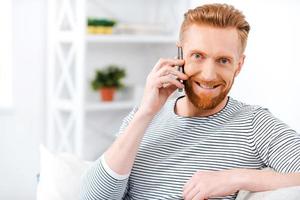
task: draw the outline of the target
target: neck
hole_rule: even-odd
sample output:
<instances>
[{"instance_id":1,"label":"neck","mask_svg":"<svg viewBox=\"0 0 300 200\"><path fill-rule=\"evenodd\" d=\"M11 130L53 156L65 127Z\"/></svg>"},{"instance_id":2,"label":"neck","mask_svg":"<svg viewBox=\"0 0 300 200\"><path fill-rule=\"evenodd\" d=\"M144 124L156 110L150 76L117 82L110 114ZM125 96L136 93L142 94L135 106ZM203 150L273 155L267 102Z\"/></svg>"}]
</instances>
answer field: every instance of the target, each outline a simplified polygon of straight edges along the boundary
<instances>
[{"instance_id":1,"label":"neck","mask_svg":"<svg viewBox=\"0 0 300 200\"><path fill-rule=\"evenodd\" d=\"M228 97L225 97L215 108L206 110L200 109L194 106L190 100L189 100L186 95L185 97L179 99L176 104L175 109L176 114L180 116L187 117L202 117L209 116L215 114L219 112L226 106L228 99Z\"/></svg>"}]
</instances>

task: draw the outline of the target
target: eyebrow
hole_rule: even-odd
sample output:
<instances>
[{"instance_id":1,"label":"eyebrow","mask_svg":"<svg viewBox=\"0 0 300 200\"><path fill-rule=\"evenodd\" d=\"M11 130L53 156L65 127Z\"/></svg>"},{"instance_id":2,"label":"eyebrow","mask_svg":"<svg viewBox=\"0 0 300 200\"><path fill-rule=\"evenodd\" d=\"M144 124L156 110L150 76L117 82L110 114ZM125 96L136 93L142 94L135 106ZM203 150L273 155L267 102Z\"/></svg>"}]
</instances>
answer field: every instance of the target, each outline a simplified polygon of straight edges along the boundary
<instances>
[{"instance_id":1,"label":"eyebrow","mask_svg":"<svg viewBox=\"0 0 300 200\"><path fill-rule=\"evenodd\" d=\"M189 51L188 52L189 55L193 53L199 53L205 56L206 58L207 54L206 53L200 50L196 49L193 49Z\"/></svg>"},{"instance_id":2,"label":"eyebrow","mask_svg":"<svg viewBox=\"0 0 300 200\"><path fill-rule=\"evenodd\" d=\"M230 54L223 52L217 53L217 56L214 57L217 58L221 58L223 57L233 60L233 56L229 55ZM199 53L205 56L206 58L208 55L208 54L198 49L193 49L189 51L188 50L188 55L192 54L193 53Z\"/></svg>"}]
</instances>

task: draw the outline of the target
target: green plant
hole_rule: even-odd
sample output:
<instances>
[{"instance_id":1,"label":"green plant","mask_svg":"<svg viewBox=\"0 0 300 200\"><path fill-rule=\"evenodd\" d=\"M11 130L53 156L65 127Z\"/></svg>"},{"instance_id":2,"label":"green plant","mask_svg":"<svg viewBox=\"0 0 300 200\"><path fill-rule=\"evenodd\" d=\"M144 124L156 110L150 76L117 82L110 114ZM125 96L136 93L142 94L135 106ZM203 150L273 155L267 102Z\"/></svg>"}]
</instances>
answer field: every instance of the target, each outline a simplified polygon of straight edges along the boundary
<instances>
[{"instance_id":1,"label":"green plant","mask_svg":"<svg viewBox=\"0 0 300 200\"><path fill-rule=\"evenodd\" d=\"M117 89L124 87L123 83L120 81L126 76L126 72L125 69L120 68L116 65L110 65L105 68L101 70L96 70L95 78L92 80L91 85L94 90L97 90L101 88L108 87L114 87Z\"/></svg>"},{"instance_id":2,"label":"green plant","mask_svg":"<svg viewBox=\"0 0 300 200\"><path fill-rule=\"evenodd\" d=\"M116 23L116 21L109 19L101 18L97 19L99 18L88 18L88 26L100 26L111 27L115 25Z\"/></svg>"}]
</instances>

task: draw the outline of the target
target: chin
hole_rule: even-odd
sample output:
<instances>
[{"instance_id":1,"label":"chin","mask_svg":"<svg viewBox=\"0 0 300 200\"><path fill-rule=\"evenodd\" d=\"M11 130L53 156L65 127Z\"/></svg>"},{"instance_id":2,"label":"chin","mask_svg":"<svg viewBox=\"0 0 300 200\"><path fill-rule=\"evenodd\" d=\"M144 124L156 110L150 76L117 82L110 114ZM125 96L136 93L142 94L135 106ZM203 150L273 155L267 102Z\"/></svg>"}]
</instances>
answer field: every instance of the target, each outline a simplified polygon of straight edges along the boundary
<instances>
[{"instance_id":1,"label":"chin","mask_svg":"<svg viewBox=\"0 0 300 200\"><path fill-rule=\"evenodd\" d=\"M215 108L223 102L223 101L227 96L233 84L233 80L230 84L226 83L226 81L222 80L207 82L197 80L190 79L185 82L185 90L187 97L192 104L197 108L201 110L210 110ZM200 85L205 85L211 87L208 89L212 89L212 91L205 91L206 88Z\"/></svg>"},{"instance_id":2,"label":"chin","mask_svg":"<svg viewBox=\"0 0 300 200\"><path fill-rule=\"evenodd\" d=\"M211 98L211 97L204 96L193 98L195 97L187 97L190 99L194 106L202 110L210 110L215 108L225 99L227 95L223 96L225 95L220 94L219 96Z\"/></svg>"},{"instance_id":3,"label":"chin","mask_svg":"<svg viewBox=\"0 0 300 200\"><path fill-rule=\"evenodd\" d=\"M192 88L188 88L187 86L186 91L186 93L187 97L192 104L197 108L203 110L210 110L215 108L220 104L221 104L226 97L227 97L229 90L227 89L222 90L219 94L215 96L200 94L196 94L193 90Z\"/></svg>"}]
</instances>

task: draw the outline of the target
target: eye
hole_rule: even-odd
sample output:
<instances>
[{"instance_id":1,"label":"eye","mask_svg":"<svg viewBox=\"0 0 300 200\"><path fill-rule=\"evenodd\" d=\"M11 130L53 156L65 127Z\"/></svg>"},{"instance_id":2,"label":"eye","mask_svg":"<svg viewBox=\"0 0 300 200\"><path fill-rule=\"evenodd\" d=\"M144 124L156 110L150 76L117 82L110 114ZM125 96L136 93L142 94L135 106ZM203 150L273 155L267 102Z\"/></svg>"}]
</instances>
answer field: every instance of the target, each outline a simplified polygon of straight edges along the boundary
<instances>
[{"instance_id":1,"label":"eye","mask_svg":"<svg viewBox=\"0 0 300 200\"><path fill-rule=\"evenodd\" d=\"M229 64L230 62L231 61L227 58L222 58L218 59L218 62L223 65Z\"/></svg>"},{"instance_id":2,"label":"eye","mask_svg":"<svg viewBox=\"0 0 300 200\"><path fill-rule=\"evenodd\" d=\"M198 60L204 57L199 53L195 53L191 55L193 56L192 57Z\"/></svg>"}]
</instances>

